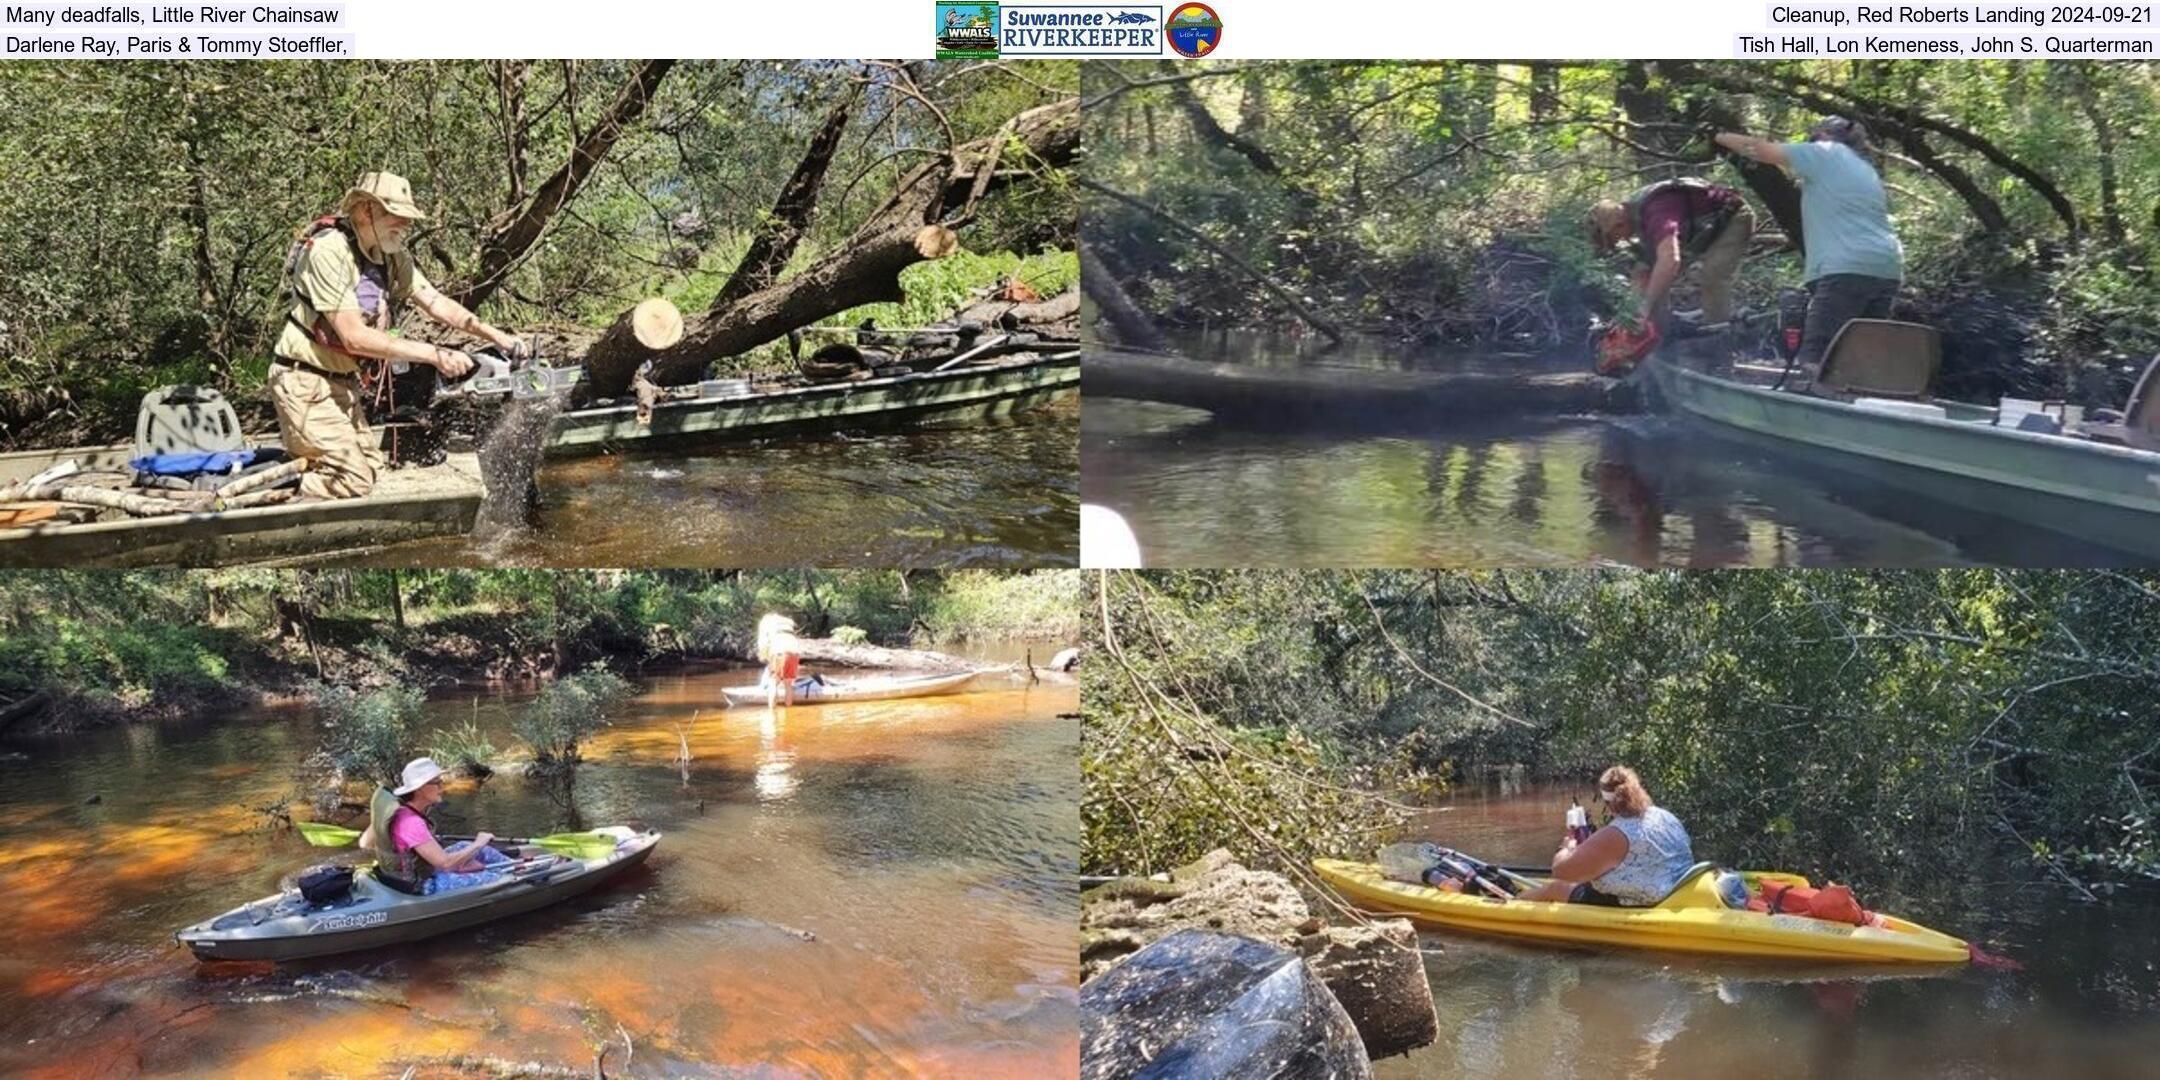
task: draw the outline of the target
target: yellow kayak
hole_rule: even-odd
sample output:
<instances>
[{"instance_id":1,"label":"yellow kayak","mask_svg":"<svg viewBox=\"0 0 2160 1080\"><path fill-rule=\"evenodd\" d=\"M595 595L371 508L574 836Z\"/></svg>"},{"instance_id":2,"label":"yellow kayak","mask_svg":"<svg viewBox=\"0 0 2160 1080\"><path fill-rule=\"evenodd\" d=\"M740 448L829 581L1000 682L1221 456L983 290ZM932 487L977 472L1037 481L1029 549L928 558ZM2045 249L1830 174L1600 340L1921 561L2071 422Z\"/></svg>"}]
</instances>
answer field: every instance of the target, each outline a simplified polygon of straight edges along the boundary
<instances>
[{"instance_id":1,"label":"yellow kayak","mask_svg":"<svg viewBox=\"0 0 2160 1080\"><path fill-rule=\"evenodd\" d=\"M1446 892L1431 887L1386 879L1377 865L1322 859L1313 864L1321 877L1359 905L1457 929L1535 939L1753 957L1898 963L1963 963L1970 957L1966 942L1921 925L1883 915L1881 927L1860 927L1797 915L1773 915L1727 908L1714 887L1714 876L1701 865L1665 900L1655 907L1631 908L1500 899L1491 896ZM1806 879L1796 875L1750 872L1747 877L1806 886Z\"/></svg>"}]
</instances>

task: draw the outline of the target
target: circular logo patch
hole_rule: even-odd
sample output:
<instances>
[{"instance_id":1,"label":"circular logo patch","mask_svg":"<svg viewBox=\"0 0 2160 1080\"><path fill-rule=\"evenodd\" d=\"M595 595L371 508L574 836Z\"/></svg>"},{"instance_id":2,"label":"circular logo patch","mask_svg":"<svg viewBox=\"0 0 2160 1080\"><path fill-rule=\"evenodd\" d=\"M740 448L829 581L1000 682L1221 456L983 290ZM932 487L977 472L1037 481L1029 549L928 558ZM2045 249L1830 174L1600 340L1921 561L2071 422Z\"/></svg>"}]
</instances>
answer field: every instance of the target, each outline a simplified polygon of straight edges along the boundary
<instances>
[{"instance_id":1,"label":"circular logo patch","mask_svg":"<svg viewBox=\"0 0 2160 1080\"><path fill-rule=\"evenodd\" d=\"M1211 54L1219 44L1222 33L1222 21L1208 4L1195 2L1179 4L1167 22L1168 41L1172 49L1181 55L1190 58L1199 58Z\"/></svg>"}]
</instances>

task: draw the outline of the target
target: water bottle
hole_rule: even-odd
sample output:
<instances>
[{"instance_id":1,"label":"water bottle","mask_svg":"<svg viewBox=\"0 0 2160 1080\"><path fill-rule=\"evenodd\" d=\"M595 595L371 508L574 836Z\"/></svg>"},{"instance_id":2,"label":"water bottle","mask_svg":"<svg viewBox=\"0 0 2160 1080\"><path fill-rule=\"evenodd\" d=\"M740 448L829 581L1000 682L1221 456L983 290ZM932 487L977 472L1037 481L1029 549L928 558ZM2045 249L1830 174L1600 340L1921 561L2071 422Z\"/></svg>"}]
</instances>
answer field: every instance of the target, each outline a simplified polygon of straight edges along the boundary
<instances>
[{"instance_id":1,"label":"water bottle","mask_svg":"<svg viewBox=\"0 0 2160 1080\"><path fill-rule=\"evenodd\" d=\"M1429 884L1426 874L1441 864L1442 857L1438 846L1430 843L1396 843L1382 848L1379 853L1379 862L1383 876L1387 879L1418 884Z\"/></svg>"},{"instance_id":2,"label":"water bottle","mask_svg":"<svg viewBox=\"0 0 2160 1080\"><path fill-rule=\"evenodd\" d=\"M1571 842L1580 843L1587 839L1590 833L1587 811L1581 806L1579 800L1572 800L1572 805L1566 812L1564 824L1565 835Z\"/></svg>"}]
</instances>

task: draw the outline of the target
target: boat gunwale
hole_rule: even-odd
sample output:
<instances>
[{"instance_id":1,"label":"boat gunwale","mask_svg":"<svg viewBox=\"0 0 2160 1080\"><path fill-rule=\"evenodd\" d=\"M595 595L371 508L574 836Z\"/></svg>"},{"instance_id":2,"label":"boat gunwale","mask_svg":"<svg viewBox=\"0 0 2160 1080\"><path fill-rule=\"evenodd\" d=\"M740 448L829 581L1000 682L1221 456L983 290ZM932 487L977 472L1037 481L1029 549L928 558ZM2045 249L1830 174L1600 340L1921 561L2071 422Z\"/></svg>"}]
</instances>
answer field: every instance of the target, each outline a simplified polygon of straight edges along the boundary
<instances>
[{"instance_id":1,"label":"boat gunwale","mask_svg":"<svg viewBox=\"0 0 2160 1080\"><path fill-rule=\"evenodd\" d=\"M979 364L942 371L918 371L851 382L833 382L716 398L657 402L651 411L656 418L664 413L691 410L714 410L786 402L792 398L805 399L855 395L867 390L882 390L919 383L956 381L969 376L1004 375L1040 368L1080 367L1077 342L1068 348L1022 360L996 359ZM557 425L619 418L637 413L636 404L622 404L565 411L555 420Z\"/></svg>"},{"instance_id":2,"label":"boat gunwale","mask_svg":"<svg viewBox=\"0 0 2160 1080\"><path fill-rule=\"evenodd\" d=\"M2062 435L2025 431L1967 420L1908 415L1865 409L1853 403L1746 384L1652 359L1651 364L1660 377L1700 381L1720 390L1748 397L1819 410L1834 415L1859 415L1896 424L1910 424L1968 433L1987 433L1981 437L2003 438L2052 449L2120 458L2124 461L2160 468L2160 452ZM1955 404L1969 408L1984 409L1989 407L1960 402Z\"/></svg>"}]
</instances>

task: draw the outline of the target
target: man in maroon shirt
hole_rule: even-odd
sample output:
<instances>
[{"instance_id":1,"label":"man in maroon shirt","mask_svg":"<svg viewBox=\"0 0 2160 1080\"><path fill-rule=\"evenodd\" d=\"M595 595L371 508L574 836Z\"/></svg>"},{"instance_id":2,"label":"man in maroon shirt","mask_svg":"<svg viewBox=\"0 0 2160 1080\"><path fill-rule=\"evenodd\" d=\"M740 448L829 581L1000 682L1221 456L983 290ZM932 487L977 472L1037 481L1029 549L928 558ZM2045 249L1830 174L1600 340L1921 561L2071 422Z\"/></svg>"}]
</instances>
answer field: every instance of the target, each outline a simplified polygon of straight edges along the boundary
<instances>
[{"instance_id":1,"label":"man in maroon shirt","mask_svg":"<svg viewBox=\"0 0 2160 1080\"><path fill-rule=\"evenodd\" d=\"M1639 320L1648 325L1662 316L1669 291L1689 263L1700 268L1702 321L1706 324L1723 323L1732 315L1734 285L1753 230L1753 214L1736 190L1695 178L1684 177L1657 182L1640 189L1623 202L1601 201L1590 209L1590 230L1594 244L1603 252L1627 244L1637 264L1633 282L1644 297Z\"/></svg>"}]
</instances>

